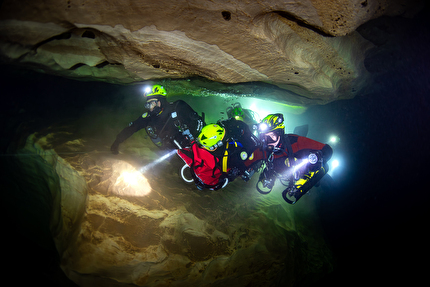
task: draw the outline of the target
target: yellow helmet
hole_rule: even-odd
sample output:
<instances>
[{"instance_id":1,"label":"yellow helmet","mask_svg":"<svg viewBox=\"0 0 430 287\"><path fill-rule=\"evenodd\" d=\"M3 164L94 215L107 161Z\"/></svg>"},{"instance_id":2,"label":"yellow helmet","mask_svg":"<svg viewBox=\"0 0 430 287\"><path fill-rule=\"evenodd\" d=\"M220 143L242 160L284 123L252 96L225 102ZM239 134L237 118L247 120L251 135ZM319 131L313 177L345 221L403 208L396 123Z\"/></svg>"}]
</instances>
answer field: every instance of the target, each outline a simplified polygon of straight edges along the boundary
<instances>
[{"instance_id":1,"label":"yellow helmet","mask_svg":"<svg viewBox=\"0 0 430 287\"><path fill-rule=\"evenodd\" d=\"M285 128L283 115L278 113L279 114L270 114L265 117L261 122L258 127L259 133L265 134L266 133L272 132L274 131L280 134L284 134L284 130Z\"/></svg>"},{"instance_id":2,"label":"yellow helmet","mask_svg":"<svg viewBox=\"0 0 430 287\"><path fill-rule=\"evenodd\" d=\"M222 141L225 135L225 129L217 124L209 124L202 128L202 129L198 137L198 140L201 145L206 149L212 151L216 149L218 147L222 145Z\"/></svg>"},{"instance_id":3,"label":"yellow helmet","mask_svg":"<svg viewBox=\"0 0 430 287\"><path fill-rule=\"evenodd\" d=\"M146 96L147 100L149 100L153 98L163 98L167 95L166 91L163 86L159 85L152 85L154 86L145 88L144 92L144 96Z\"/></svg>"}]
</instances>

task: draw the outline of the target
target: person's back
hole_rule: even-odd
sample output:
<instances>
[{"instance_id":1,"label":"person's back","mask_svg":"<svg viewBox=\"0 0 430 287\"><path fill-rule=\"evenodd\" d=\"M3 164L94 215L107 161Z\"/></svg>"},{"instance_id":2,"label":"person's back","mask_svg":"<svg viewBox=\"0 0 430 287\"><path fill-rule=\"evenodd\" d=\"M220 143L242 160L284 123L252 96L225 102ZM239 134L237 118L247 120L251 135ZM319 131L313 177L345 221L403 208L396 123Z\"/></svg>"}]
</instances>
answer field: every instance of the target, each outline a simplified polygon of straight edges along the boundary
<instances>
[{"instance_id":1,"label":"person's back","mask_svg":"<svg viewBox=\"0 0 430 287\"><path fill-rule=\"evenodd\" d=\"M224 171L229 170L231 174L230 179L233 179L237 176L250 176L249 172L252 170L251 165L257 163L249 160L253 157L253 153L260 147L260 143L258 139L251 131L248 125L244 122L240 120L236 120L235 118L230 118L230 119L218 122L225 129L226 133L225 140L224 139L225 145L217 154L218 157L222 158L223 167Z\"/></svg>"},{"instance_id":2,"label":"person's back","mask_svg":"<svg viewBox=\"0 0 430 287\"><path fill-rule=\"evenodd\" d=\"M163 149L176 149L190 146L191 142L196 138L204 125L203 119L185 102L181 100L164 104L164 109L161 114L154 116L150 116L145 129L155 144Z\"/></svg>"}]
</instances>

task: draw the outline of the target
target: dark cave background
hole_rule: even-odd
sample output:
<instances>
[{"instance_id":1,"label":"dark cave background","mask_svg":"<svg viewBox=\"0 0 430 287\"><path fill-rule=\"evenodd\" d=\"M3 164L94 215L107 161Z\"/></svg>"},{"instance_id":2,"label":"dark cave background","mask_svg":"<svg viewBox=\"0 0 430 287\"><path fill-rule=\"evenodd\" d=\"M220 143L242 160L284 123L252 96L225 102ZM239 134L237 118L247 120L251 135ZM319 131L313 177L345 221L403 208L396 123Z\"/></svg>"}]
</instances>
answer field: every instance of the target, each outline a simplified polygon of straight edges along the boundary
<instances>
[{"instance_id":1,"label":"dark cave background","mask_svg":"<svg viewBox=\"0 0 430 287\"><path fill-rule=\"evenodd\" d=\"M429 207L430 199L425 173L430 159L427 140L430 130L430 63L429 4L414 20L395 17L384 17L369 22L357 29L363 36L378 46L366 55L365 66L375 77L375 81L368 88L366 94L349 101L333 103L324 107L313 107L308 112L312 118L325 119L318 124L321 129L330 122L344 123L341 126L344 143L348 150L350 168L344 178L339 179L338 194L330 193L323 197L321 208L321 216L332 248L337 257L337 270L325 278L325 282L339 286L347 284L398 284L415 285L425 279L426 265L420 262L429 255L427 228L430 217Z\"/></svg>"}]
</instances>

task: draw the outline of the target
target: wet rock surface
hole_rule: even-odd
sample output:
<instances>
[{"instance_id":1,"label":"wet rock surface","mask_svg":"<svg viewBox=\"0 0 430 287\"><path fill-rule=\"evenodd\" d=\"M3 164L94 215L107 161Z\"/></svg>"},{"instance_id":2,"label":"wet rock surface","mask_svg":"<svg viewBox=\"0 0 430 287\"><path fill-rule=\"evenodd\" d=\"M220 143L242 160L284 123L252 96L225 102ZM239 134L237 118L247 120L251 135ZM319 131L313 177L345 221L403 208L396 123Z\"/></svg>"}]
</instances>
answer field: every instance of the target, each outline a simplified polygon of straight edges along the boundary
<instances>
[{"instance_id":1,"label":"wet rock surface","mask_svg":"<svg viewBox=\"0 0 430 287\"><path fill-rule=\"evenodd\" d=\"M374 46L354 30L364 23L382 15L407 17L414 14L422 5L422 1L288 1L260 1L256 2L240 1L229 3L222 1L181 1L165 3L143 0L106 2L102 1L72 1L66 3L55 1L6 1L2 2L0 14L0 55L5 62L31 67L41 71L84 80L99 80L115 83L131 83L168 78L199 77L225 83L263 82L272 85L264 95L268 98L286 103L300 103L304 105L327 103L337 99L353 98L371 79L363 64L366 51ZM248 96L256 93L239 89L239 93ZM195 87L195 91L208 87L204 85Z\"/></svg>"}]
</instances>

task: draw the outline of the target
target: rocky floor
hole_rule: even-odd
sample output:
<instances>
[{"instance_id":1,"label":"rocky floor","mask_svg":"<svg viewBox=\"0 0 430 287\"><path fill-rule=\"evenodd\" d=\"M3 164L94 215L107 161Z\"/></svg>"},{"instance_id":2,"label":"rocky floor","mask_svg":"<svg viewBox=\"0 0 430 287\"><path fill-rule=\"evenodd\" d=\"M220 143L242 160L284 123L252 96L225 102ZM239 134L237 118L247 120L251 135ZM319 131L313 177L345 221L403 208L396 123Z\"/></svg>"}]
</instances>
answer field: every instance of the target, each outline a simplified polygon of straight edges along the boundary
<instances>
[{"instance_id":1,"label":"rocky floor","mask_svg":"<svg viewBox=\"0 0 430 287\"><path fill-rule=\"evenodd\" d=\"M53 207L62 209L54 212L61 223L54 238L61 257L61 266L67 276L80 286L125 286L132 284L139 286L206 286L245 286L252 283L261 286L280 283L291 286L297 282L314 280L332 269L331 253L325 243L313 208L318 199L318 191L301 200L300 204L291 206L282 201L279 189L268 195L260 195L255 189L256 176L248 182L237 179L225 188L214 192L200 191L180 178L179 171L183 164L176 154L143 173L137 171L158 158L164 153L154 147L142 132L135 135L123 144L119 156L109 153L106 137L115 138L114 130L107 131L93 126L80 127L78 120L64 125L54 125L29 137L23 152L37 154L41 161L47 161L59 179L59 187L55 192L61 193L61 204ZM106 112L92 113L94 123ZM23 181L31 174L32 170L24 170Z\"/></svg>"}]
</instances>

